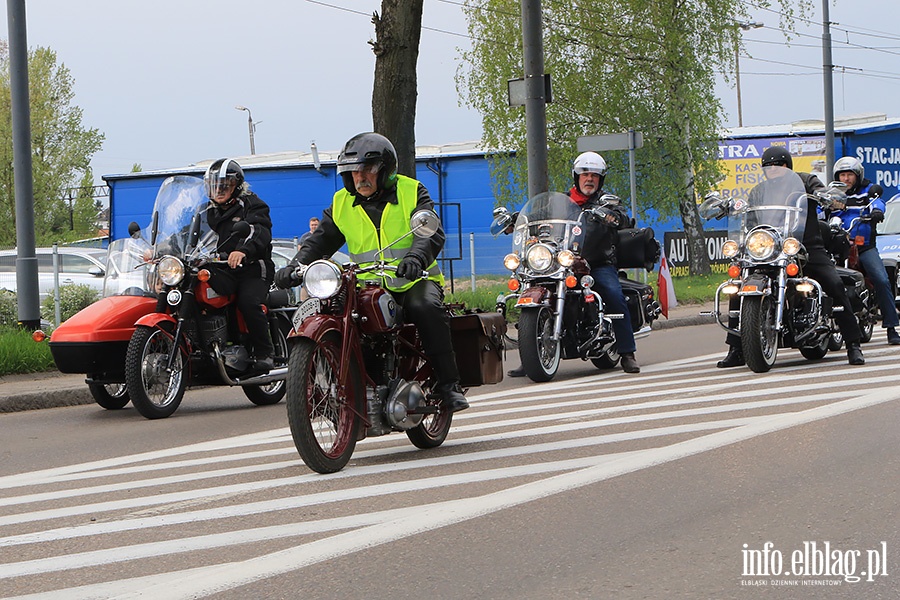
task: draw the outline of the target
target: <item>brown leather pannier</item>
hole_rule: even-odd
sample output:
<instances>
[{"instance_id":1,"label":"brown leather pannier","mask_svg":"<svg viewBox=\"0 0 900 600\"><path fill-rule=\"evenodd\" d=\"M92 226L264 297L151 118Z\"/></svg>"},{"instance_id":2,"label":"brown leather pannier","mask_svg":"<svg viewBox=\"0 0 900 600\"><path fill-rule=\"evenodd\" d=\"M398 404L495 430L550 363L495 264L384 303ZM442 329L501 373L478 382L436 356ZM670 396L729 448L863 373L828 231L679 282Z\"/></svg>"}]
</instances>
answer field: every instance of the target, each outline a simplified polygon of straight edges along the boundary
<instances>
[{"instance_id":1,"label":"brown leather pannier","mask_svg":"<svg viewBox=\"0 0 900 600\"><path fill-rule=\"evenodd\" d=\"M471 387L486 384L500 383L503 377L503 369L504 335L506 331L506 322L503 314L492 312L472 313L454 315L451 319L451 329L453 345L460 376L460 386Z\"/></svg>"}]
</instances>

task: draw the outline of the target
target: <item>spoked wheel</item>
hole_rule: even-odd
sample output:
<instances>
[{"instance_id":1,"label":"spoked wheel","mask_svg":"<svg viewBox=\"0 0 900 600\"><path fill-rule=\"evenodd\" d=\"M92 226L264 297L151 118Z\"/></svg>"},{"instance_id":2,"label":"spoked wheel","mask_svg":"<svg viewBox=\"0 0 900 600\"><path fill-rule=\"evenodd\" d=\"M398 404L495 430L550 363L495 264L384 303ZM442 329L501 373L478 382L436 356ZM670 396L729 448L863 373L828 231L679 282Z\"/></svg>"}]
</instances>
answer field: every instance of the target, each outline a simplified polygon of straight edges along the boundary
<instances>
[{"instance_id":1,"label":"spoked wheel","mask_svg":"<svg viewBox=\"0 0 900 600\"><path fill-rule=\"evenodd\" d=\"M875 323L880 320L880 316L878 308L875 304L875 295L873 290L870 290L866 305L866 309L863 317L858 319L858 322L861 334L860 342L867 343L871 341L874 333Z\"/></svg>"},{"instance_id":2,"label":"spoked wheel","mask_svg":"<svg viewBox=\"0 0 900 600\"><path fill-rule=\"evenodd\" d=\"M124 408L130 400L125 383L112 384L108 384L88 383L89 390L96 403L103 408L109 410L116 410Z\"/></svg>"},{"instance_id":3,"label":"spoked wheel","mask_svg":"<svg viewBox=\"0 0 900 600\"><path fill-rule=\"evenodd\" d=\"M537 309L530 309L522 311L519 321L519 352L521 363L530 379L536 382L543 382L551 380L558 370L560 361L560 344L552 339L554 324L554 313L549 307L543 306Z\"/></svg>"},{"instance_id":4,"label":"spoked wheel","mask_svg":"<svg viewBox=\"0 0 900 600\"><path fill-rule=\"evenodd\" d=\"M758 373L769 371L776 359L778 348L778 336L775 325L775 300L770 296L748 296L743 299L741 309L741 344L746 363L751 370Z\"/></svg>"},{"instance_id":5,"label":"spoked wheel","mask_svg":"<svg viewBox=\"0 0 900 600\"><path fill-rule=\"evenodd\" d=\"M285 395L287 382L283 379L262 385L242 386L242 390L248 399L253 403L260 406L277 404ZM275 368L286 367L288 355L288 347L286 338L280 327L276 324L270 328L275 350Z\"/></svg>"},{"instance_id":6,"label":"spoked wheel","mask_svg":"<svg viewBox=\"0 0 900 600\"><path fill-rule=\"evenodd\" d=\"M156 419L168 417L175 412L183 398L186 389L185 360L182 351L176 351L171 371L166 369L171 351L176 342L170 333L158 328L139 326L133 334L128 346L125 364L126 384L127 392L133 404L140 414L149 419Z\"/></svg>"},{"instance_id":7,"label":"spoked wheel","mask_svg":"<svg viewBox=\"0 0 900 600\"><path fill-rule=\"evenodd\" d=\"M295 445L305 464L314 471L325 474L339 471L347 464L355 448L360 421L354 410L358 395L364 394L358 365L353 361L345 365L341 364L340 339L335 335L328 335L317 343L308 339L300 339L291 348L287 381L287 408L289 425ZM338 386L341 368L351 369L348 380L348 388L342 393Z\"/></svg>"},{"instance_id":8,"label":"spoked wheel","mask_svg":"<svg viewBox=\"0 0 900 600\"><path fill-rule=\"evenodd\" d=\"M440 446L445 440L449 432L452 422L452 413L447 411L440 411L435 414L426 415L419 425L406 431L407 436L413 445L421 449L428 449ZM431 403L439 404L440 400L433 391L434 386L430 382L421 384Z\"/></svg>"}]
</instances>

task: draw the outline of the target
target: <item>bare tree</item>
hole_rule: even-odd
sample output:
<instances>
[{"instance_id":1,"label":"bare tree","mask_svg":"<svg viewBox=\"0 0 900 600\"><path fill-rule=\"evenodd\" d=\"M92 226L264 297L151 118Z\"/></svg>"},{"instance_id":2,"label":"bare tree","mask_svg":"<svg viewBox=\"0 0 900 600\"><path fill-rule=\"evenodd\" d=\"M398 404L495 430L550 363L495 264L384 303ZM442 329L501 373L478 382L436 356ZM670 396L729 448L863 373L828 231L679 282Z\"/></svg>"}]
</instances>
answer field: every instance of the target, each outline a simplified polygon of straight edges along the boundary
<instances>
[{"instance_id":1,"label":"bare tree","mask_svg":"<svg viewBox=\"0 0 900 600\"><path fill-rule=\"evenodd\" d=\"M417 94L417 78L416 71L423 10L423 0L382 0L381 15L374 12L372 20L375 26L376 39L369 42L376 56L372 101L373 129L391 140L398 154L398 172L415 178L415 121Z\"/></svg>"}]
</instances>

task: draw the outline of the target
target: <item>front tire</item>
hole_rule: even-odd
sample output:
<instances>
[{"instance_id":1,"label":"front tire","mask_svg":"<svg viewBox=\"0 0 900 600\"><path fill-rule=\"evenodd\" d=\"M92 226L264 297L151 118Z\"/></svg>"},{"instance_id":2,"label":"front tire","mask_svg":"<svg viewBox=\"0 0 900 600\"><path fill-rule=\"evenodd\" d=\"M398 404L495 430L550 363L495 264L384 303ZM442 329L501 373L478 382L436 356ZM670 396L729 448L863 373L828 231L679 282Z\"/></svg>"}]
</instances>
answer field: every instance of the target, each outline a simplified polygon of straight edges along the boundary
<instances>
[{"instance_id":1,"label":"front tire","mask_svg":"<svg viewBox=\"0 0 900 600\"><path fill-rule=\"evenodd\" d=\"M523 310L520 316L518 330L519 352L521 363L530 379L536 382L545 382L551 380L557 372L560 364L560 343L552 339L554 324L554 313L548 306L542 306L536 309Z\"/></svg>"},{"instance_id":2,"label":"front tire","mask_svg":"<svg viewBox=\"0 0 900 600\"><path fill-rule=\"evenodd\" d=\"M133 404L141 415L149 419L156 419L168 417L175 412L183 398L186 387L185 360L180 348L176 353L171 372L165 370L173 346L176 342L170 333L158 328L139 326L133 334L128 346L125 363L126 387Z\"/></svg>"},{"instance_id":3,"label":"front tire","mask_svg":"<svg viewBox=\"0 0 900 600\"><path fill-rule=\"evenodd\" d=\"M324 474L337 472L347 464L355 448L360 421L355 411L359 410L358 395L364 394L359 368L355 361L341 365L341 345L337 335L332 334L324 337L318 342L303 338L294 343L290 353L286 389L288 420L295 446L304 462L312 470ZM341 394L339 387L341 368L349 368L348 388Z\"/></svg>"},{"instance_id":4,"label":"front tire","mask_svg":"<svg viewBox=\"0 0 900 600\"><path fill-rule=\"evenodd\" d=\"M88 383L89 390L96 403L103 408L109 410L118 410L124 408L130 400L125 383L113 384L108 384Z\"/></svg>"},{"instance_id":5,"label":"front tire","mask_svg":"<svg viewBox=\"0 0 900 600\"><path fill-rule=\"evenodd\" d=\"M743 299L741 307L741 341L742 349L747 366L756 373L768 372L776 360L778 348L778 334L776 330L775 315L775 300L770 296L748 296Z\"/></svg>"},{"instance_id":6,"label":"front tire","mask_svg":"<svg viewBox=\"0 0 900 600\"><path fill-rule=\"evenodd\" d=\"M259 406L274 405L281 401L286 392L286 383L284 379L262 385L242 386L242 390L247 398L254 404ZM288 355L288 347L286 337L276 322L270 329L275 350L275 368L286 366Z\"/></svg>"}]
</instances>

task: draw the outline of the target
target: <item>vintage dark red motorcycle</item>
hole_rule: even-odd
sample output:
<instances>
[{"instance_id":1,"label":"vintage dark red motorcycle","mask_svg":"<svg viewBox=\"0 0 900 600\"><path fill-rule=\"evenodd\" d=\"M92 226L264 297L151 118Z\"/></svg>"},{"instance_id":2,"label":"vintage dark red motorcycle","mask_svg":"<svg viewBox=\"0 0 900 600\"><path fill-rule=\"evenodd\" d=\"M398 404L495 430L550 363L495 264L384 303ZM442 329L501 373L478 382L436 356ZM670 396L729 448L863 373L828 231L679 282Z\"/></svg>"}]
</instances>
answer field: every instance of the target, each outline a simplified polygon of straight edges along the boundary
<instances>
[{"instance_id":1,"label":"vintage dark red motorcycle","mask_svg":"<svg viewBox=\"0 0 900 600\"><path fill-rule=\"evenodd\" d=\"M207 225L203 208L207 202L201 178L178 176L166 179L157 195L148 239L140 238L138 225L130 226L131 237L112 242L108 254L104 298L76 314L53 332L50 341L51 352L61 372L87 374L87 382L97 403L107 409L119 409L130 401L146 419L167 418L178 408L189 385L238 385L253 404L264 405L278 403L284 397L287 356L286 334L290 331L290 296L284 291L270 293L266 306L270 331L276 351L275 369L263 374L256 370L246 346L247 329L231 295L218 295L208 283L212 269L229 267L215 252L218 237Z\"/></svg>"},{"instance_id":2,"label":"vintage dark red motorcycle","mask_svg":"<svg viewBox=\"0 0 900 600\"><path fill-rule=\"evenodd\" d=\"M309 298L300 305L293 317L293 330L288 337L290 348L286 400L291 434L301 458L313 470L324 474L339 471L348 463L359 439L403 431L415 446L425 449L442 445L452 424L452 413L442 410L434 390L437 383L434 368L425 354L416 328L403 320L398 306L389 292L375 282L357 279L361 273L387 274L397 270L383 258L365 267L352 263L340 265L330 260L318 260L296 271ZM463 388L499 382L503 372L502 361L505 320L494 312L461 314L462 306L449 306L454 347ZM432 211L419 211L412 216L411 233L418 236L433 236L440 222Z\"/></svg>"}]
</instances>

